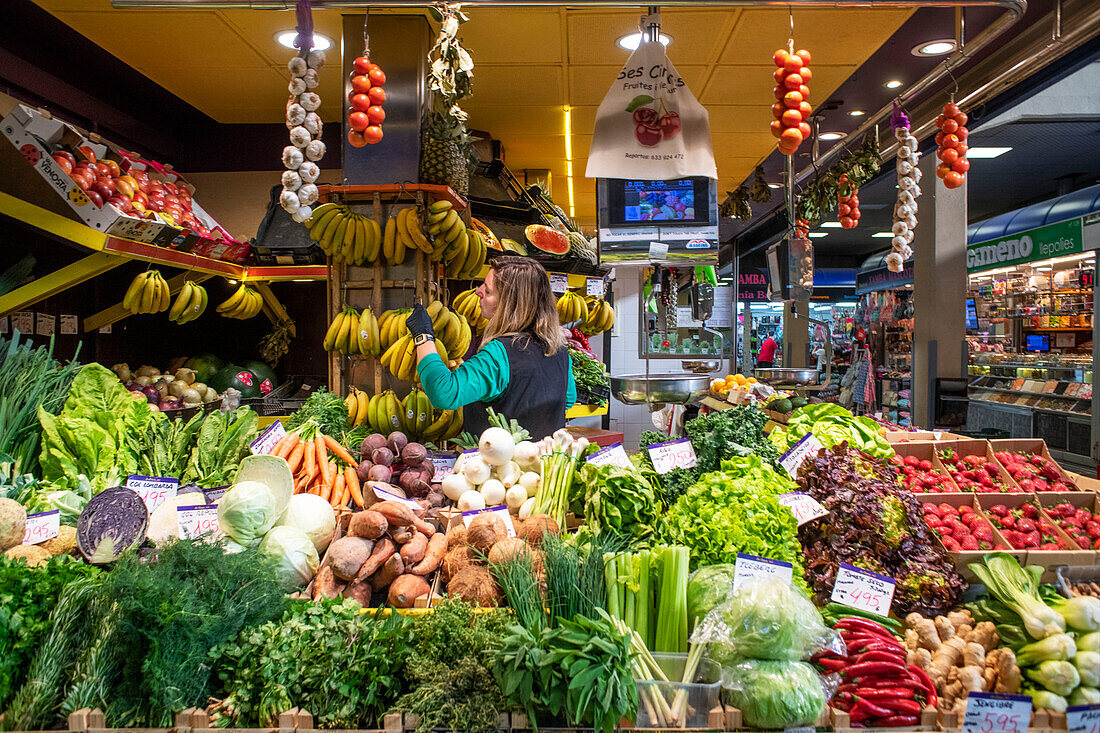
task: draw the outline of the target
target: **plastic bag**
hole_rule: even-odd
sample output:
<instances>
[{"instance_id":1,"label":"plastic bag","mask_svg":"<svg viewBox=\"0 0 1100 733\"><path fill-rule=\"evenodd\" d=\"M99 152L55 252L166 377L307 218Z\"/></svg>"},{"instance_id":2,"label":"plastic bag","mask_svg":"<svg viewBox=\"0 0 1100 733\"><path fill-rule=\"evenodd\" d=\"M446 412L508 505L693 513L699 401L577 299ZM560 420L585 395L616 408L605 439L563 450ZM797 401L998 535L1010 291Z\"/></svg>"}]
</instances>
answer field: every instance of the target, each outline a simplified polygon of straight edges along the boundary
<instances>
[{"instance_id":1,"label":"plastic bag","mask_svg":"<svg viewBox=\"0 0 1100 733\"><path fill-rule=\"evenodd\" d=\"M813 654L842 642L836 632L826 626L812 602L791 584L777 578L766 578L745 583L725 601L709 612L697 626L691 637L692 642L708 644L708 655L719 664L732 665L746 659L792 661L809 658Z\"/></svg>"},{"instance_id":2,"label":"plastic bag","mask_svg":"<svg viewBox=\"0 0 1100 733\"><path fill-rule=\"evenodd\" d=\"M745 723L754 727L775 729L799 726L812 726L821 715L829 698L835 692L836 680L823 678L806 662L750 660L723 669L722 685L730 691L729 702L741 710Z\"/></svg>"}]
</instances>

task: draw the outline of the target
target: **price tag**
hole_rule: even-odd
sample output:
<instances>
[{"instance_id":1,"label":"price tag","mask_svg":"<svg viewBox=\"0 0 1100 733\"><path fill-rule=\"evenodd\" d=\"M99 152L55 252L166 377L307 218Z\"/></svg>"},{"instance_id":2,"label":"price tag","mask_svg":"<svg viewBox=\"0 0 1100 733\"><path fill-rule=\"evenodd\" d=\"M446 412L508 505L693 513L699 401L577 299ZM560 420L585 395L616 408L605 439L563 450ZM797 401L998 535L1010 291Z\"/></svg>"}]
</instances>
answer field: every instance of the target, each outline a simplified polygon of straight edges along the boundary
<instances>
[{"instance_id":1,"label":"price tag","mask_svg":"<svg viewBox=\"0 0 1100 733\"><path fill-rule=\"evenodd\" d=\"M790 492L777 496L777 500L792 511L799 526L829 513L823 506L812 497L807 494L799 492Z\"/></svg>"},{"instance_id":2,"label":"price tag","mask_svg":"<svg viewBox=\"0 0 1100 733\"><path fill-rule=\"evenodd\" d=\"M789 584L793 577L793 568L791 563L772 559L759 557L747 554L738 553L735 563L735 572L733 585L735 591L749 582L773 577L780 579Z\"/></svg>"},{"instance_id":3,"label":"price tag","mask_svg":"<svg viewBox=\"0 0 1100 733\"><path fill-rule=\"evenodd\" d=\"M944 433L943 431L933 431L934 440L937 441L941 440Z\"/></svg>"},{"instance_id":4,"label":"price tag","mask_svg":"<svg viewBox=\"0 0 1100 733\"><path fill-rule=\"evenodd\" d=\"M597 297L603 297L605 290L605 283L603 278L596 278L590 277L586 279L586 295Z\"/></svg>"},{"instance_id":5,"label":"price tag","mask_svg":"<svg viewBox=\"0 0 1100 733\"><path fill-rule=\"evenodd\" d=\"M888 615L895 589L895 581L889 577L857 568L845 563L840 563L831 597L831 600L843 605L884 616Z\"/></svg>"},{"instance_id":6,"label":"price tag","mask_svg":"<svg viewBox=\"0 0 1100 733\"><path fill-rule=\"evenodd\" d=\"M427 457L431 460L434 467L434 473L431 482L438 483L448 476L454 473L454 467L458 458L453 455L441 453L429 453Z\"/></svg>"},{"instance_id":7,"label":"price tag","mask_svg":"<svg viewBox=\"0 0 1100 733\"><path fill-rule=\"evenodd\" d=\"M74 335L78 333L79 327L79 319L77 315L67 314L63 314L60 318L60 333L63 335Z\"/></svg>"},{"instance_id":8,"label":"price tag","mask_svg":"<svg viewBox=\"0 0 1100 733\"><path fill-rule=\"evenodd\" d=\"M25 335L30 335L34 333L34 313L30 311L21 311L16 313L12 316L13 328L19 331Z\"/></svg>"},{"instance_id":9,"label":"price tag","mask_svg":"<svg viewBox=\"0 0 1100 733\"><path fill-rule=\"evenodd\" d=\"M107 335L112 333L112 326L109 324L102 327L98 330L98 333L101 334Z\"/></svg>"},{"instance_id":10,"label":"price tag","mask_svg":"<svg viewBox=\"0 0 1100 733\"><path fill-rule=\"evenodd\" d=\"M598 466L610 464L617 465L624 468L632 468L633 466L621 443L617 442L598 451L586 457L586 462Z\"/></svg>"},{"instance_id":11,"label":"price tag","mask_svg":"<svg viewBox=\"0 0 1100 733\"><path fill-rule=\"evenodd\" d=\"M557 293L564 293L568 291L568 274L552 272L549 275L549 280L552 292Z\"/></svg>"},{"instance_id":12,"label":"price tag","mask_svg":"<svg viewBox=\"0 0 1100 733\"><path fill-rule=\"evenodd\" d=\"M798 468L804 460L817 454L823 448L822 444L812 433L808 433L791 448L781 456L780 463L792 478L796 477Z\"/></svg>"},{"instance_id":13,"label":"price tag","mask_svg":"<svg viewBox=\"0 0 1100 733\"><path fill-rule=\"evenodd\" d=\"M975 692L971 692L967 699L964 718L962 725L962 733L1023 733L1029 729L1032 707L1031 696Z\"/></svg>"},{"instance_id":14,"label":"price tag","mask_svg":"<svg viewBox=\"0 0 1100 733\"><path fill-rule=\"evenodd\" d=\"M685 438L648 446L648 451L656 472L660 474L665 474L676 468L693 468L696 464L696 456L689 438Z\"/></svg>"},{"instance_id":15,"label":"price tag","mask_svg":"<svg viewBox=\"0 0 1100 733\"><path fill-rule=\"evenodd\" d=\"M1066 711L1068 733L1100 733L1100 704L1069 706Z\"/></svg>"},{"instance_id":16,"label":"price tag","mask_svg":"<svg viewBox=\"0 0 1100 733\"><path fill-rule=\"evenodd\" d=\"M230 487L227 485L208 489L203 489L202 492L208 504L213 504L223 497Z\"/></svg>"},{"instance_id":17,"label":"price tag","mask_svg":"<svg viewBox=\"0 0 1100 733\"><path fill-rule=\"evenodd\" d=\"M250 450L253 455L270 454L278 442L286 435L286 431L281 422L282 421L275 421L258 436L250 445Z\"/></svg>"},{"instance_id":18,"label":"price tag","mask_svg":"<svg viewBox=\"0 0 1100 733\"><path fill-rule=\"evenodd\" d=\"M42 313L37 313L36 331L38 335L49 336L54 334L56 326L56 317L50 314Z\"/></svg>"},{"instance_id":19,"label":"price tag","mask_svg":"<svg viewBox=\"0 0 1100 733\"><path fill-rule=\"evenodd\" d=\"M379 487L378 482L369 482L377 498L383 501L394 501L406 505L415 512L422 512L423 508L419 504L412 500L406 499L385 490Z\"/></svg>"},{"instance_id":20,"label":"price tag","mask_svg":"<svg viewBox=\"0 0 1100 733\"><path fill-rule=\"evenodd\" d=\"M177 506L177 520L179 535L182 539L191 539L206 534L219 532L218 515L218 507L212 504L202 505Z\"/></svg>"},{"instance_id":21,"label":"price tag","mask_svg":"<svg viewBox=\"0 0 1100 733\"><path fill-rule=\"evenodd\" d=\"M663 260L667 258L669 246L667 243L651 241L649 245L649 255L650 259Z\"/></svg>"},{"instance_id":22,"label":"price tag","mask_svg":"<svg viewBox=\"0 0 1100 733\"><path fill-rule=\"evenodd\" d=\"M509 537L515 537L516 534L509 510L506 506L498 506L496 507L488 507L484 509L467 511L462 513L464 525L468 528L473 519L478 515L491 513L500 516L506 527Z\"/></svg>"},{"instance_id":23,"label":"price tag","mask_svg":"<svg viewBox=\"0 0 1100 733\"><path fill-rule=\"evenodd\" d=\"M175 497L177 492L179 481L173 478L150 477L138 475L128 475L126 486L137 493L142 498L150 515L159 506L166 501Z\"/></svg>"},{"instance_id":24,"label":"price tag","mask_svg":"<svg viewBox=\"0 0 1100 733\"><path fill-rule=\"evenodd\" d=\"M41 513L27 515L25 533L22 544L27 545L38 544L53 538L59 534L60 520L60 510L54 510Z\"/></svg>"}]
</instances>

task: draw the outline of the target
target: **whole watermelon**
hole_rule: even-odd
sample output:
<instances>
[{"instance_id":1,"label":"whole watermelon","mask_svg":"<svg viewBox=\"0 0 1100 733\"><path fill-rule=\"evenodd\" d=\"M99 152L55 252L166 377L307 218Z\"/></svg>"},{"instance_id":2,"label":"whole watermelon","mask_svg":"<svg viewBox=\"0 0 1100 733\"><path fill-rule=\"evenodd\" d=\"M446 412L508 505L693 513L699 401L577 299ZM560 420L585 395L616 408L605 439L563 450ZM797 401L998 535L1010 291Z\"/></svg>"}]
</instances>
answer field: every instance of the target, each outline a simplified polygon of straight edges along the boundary
<instances>
[{"instance_id":1,"label":"whole watermelon","mask_svg":"<svg viewBox=\"0 0 1100 733\"><path fill-rule=\"evenodd\" d=\"M244 367L249 370L259 378L260 382L259 386L261 395L267 395L278 385L277 378L274 370L266 362L255 360L250 360L243 363Z\"/></svg>"},{"instance_id":2,"label":"whole watermelon","mask_svg":"<svg viewBox=\"0 0 1100 733\"><path fill-rule=\"evenodd\" d=\"M260 386L263 380L250 370L240 365L229 365L218 371L207 384L220 393L231 387L239 391L243 399L258 397L262 396Z\"/></svg>"},{"instance_id":3,"label":"whole watermelon","mask_svg":"<svg viewBox=\"0 0 1100 733\"><path fill-rule=\"evenodd\" d=\"M190 358L185 362L184 367L191 369L196 373L196 381L209 384L216 373L225 367L225 363L217 357L209 353L205 353Z\"/></svg>"}]
</instances>

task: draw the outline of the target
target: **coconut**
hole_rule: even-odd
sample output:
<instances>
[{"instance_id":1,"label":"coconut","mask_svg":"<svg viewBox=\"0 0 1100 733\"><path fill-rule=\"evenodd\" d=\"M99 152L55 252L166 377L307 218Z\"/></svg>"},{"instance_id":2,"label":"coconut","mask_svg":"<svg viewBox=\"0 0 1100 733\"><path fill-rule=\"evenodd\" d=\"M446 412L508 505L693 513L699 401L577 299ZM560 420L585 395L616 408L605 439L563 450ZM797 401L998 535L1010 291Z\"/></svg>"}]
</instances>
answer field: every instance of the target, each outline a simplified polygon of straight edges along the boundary
<instances>
[{"instance_id":1,"label":"coconut","mask_svg":"<svg viewBox=\"0 0 1100 733\"><path fill-rule=\"evenodd\" d=\"M462 569L454 575L448 583L448 593L457 596L466 601L484 607L495 607L500 603L501 594L488 570L481 567L471 565Z\"/></svg>"},{"instance_id":2,"label":"coconut","mask_svg":"<svg viewBox=\"0 0 1100 733\"><path fill-rule=\"evenodd\" d=\"M478 564L475 557L471 555L468 547L464 546L460 546L450 550L445 556L442 562L441 568L442 576L445 581L455 576L462 570L468 567Z\"/></svg>"},{"instance_id":3,"label":"coconut","mask_svg":"<svg viewBox=\"0 0 1100 733\"><path fill-rule=\"evenodd\" d=\"M534 514L525 518L521 530L516 534L533 547L540 547L546 535L560 535L560 529L555 520L548 515L542 514Z\"/></svg>"},{"instance_id":4,"label":"coconut","mask_svg":"<svg viewBox=\"0 0 1100 733\"><path fill-rule=\"evenodd\" d=\"M531 548L522 539L508 537L497 542L490 551L488 558L489 564L499 564L507 562L515 558L530 558L532 554Z\"/></svg>"},{"instance_id":5,"label":"coconut","mask_svg":"<svg viewBox=\"0 0 1100 733\"><path fill-rule=\"evenodd\" d=\"M487 555L491 549L498 541L505 539L508 535L506 527L502 519L494 514L482 514L473 519L467 529L467 542L475 550Z\"/></svg>"},{"instance_id":6,"label":"coconut","mask_svg":"<svg viewBox=\"0 0 1100 733\"><path fill-rule=\"evenodd\" d=\"M467 529L463 526L459 525L451 528L446 532L447 544L447 549L450 550L453 548L467 545Z\"/></svg>"}]
</instances>

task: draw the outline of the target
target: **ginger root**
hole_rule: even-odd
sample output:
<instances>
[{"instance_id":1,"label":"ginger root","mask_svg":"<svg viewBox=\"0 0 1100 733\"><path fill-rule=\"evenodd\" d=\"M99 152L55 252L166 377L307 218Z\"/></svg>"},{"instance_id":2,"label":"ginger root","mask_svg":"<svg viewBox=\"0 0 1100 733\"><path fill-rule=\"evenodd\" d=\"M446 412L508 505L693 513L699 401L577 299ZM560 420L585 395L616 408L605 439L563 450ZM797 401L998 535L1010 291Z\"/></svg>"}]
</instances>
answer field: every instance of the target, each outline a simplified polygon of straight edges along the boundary
<instances>
[{"instance_id":1,"label":"ginger root","mask_svg":"<svg viewBox=\"0 0 1100 733\"><path fill-rule=\"evenodd\" d=\"M931 666L932 658L931 652L926 649L916 649L911 651L907 658L907 664L912 664L925 671L929 670Z\"/></svg>"},{"instance_id":2,"label":"ginger root","mask_svg":"<svg viewBox=\"0 0 1100 733\"><path fill-rule=\"evenodd\" d=\"M992 691L999 693L1015 693L1019 691L1021 682L1021 673L1016 661L1015 653L1011 649L1003 648L992 651L996 672L996 682Z\"/></svg>"},{"instance_id":3,"label":"ginger root","mask_svg":"<svg viewBox=\"0 0 1100 733\"><path fill-rule=\"evenodd\" d=\"M935 653L940 649L942 642L936 626L932 620L925 618L920 618L910 625L911 630L916 631L918 648L923 648ZM906 618L908 620L913 614Z\"/></svg>"},{"instance_id":4,"label":"ginger root","mask_svg":"<svg viewBox=\"0 0 1100 733\"><path fill-rule=\"evenodd\" d=\"M985 664L986 652L985 648L981 644L974 642L967 642L963 652L963 662L964 668L975 667L984 668Z\"/></svg>"},{"instance_id":5,"label":"ginger root","mask_svg":"<svg viewBox=\"0 0 1100 733\"><path fill-rule=\"evenodd\" d=\"M957 629L959 626L964 625L974 626L974 618L968 610L964 610L960 611L952 611L947 614L948 621Z\"/></svg>"},{"instance_id":6,"label":"ginger root","mask_svg":"<svg viewBox=\"0 0 1100 733\"><path fill-rule=\"evenodd\" d=\"M919 646L919 636L915 629L910 628L905 631L904 645L907 650L916 650Z\"/></svg>"},{"instance_id":7,"label":"ginger root","mask_svg":"<svg viewBox=\"0 0 1100 733\"><path fill-rule=\"evenodd\" d=\"M932 658L931 666L927 671L932 681L936 686L938 690L949 680L949 675L961 662L966 645L962 639L955 637L941 645Z\"/></svg>"},{"instance_id":8,"label":"ginger root","mask_svg":"<svg viewBox=\"0 0 1100 733\"><path fill-rule=\"evenodd\" d=\"M995 625L991 622L987 621L978 623L971 632L964 637L968 643L972 642L980 644L987 653L995 649L999 641Z\"/></svg>"},{"instance_id":9,"label":"ginger root","mask_svg":"<svg viewBox=\"0 0 1100 733\"><path fill-rule=\"evenodd\" d=\"M941 642L945 642L956 635L955 625L950 622L946 616L937 616L934 620L934 625L938 633Z\"/></svg>"}]
</instances>

